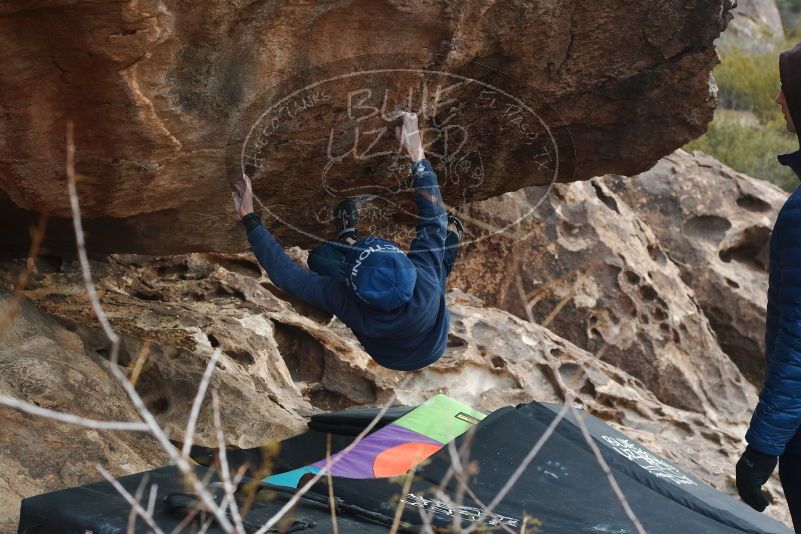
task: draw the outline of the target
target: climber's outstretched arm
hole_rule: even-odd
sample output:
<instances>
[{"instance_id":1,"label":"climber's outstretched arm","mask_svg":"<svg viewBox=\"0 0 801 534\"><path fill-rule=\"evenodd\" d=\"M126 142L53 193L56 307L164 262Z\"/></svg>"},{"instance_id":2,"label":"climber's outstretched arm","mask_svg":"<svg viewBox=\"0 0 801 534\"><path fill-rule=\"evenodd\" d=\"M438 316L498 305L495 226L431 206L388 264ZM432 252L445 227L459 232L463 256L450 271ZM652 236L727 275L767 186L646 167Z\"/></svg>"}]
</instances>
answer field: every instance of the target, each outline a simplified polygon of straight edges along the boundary
<instances>
[{"instance_id":1,"label":"climber's outstretched arm","mask_svg":"<svg viewBox=\"0 0 801 534\"><path fill-rule=\"evenodd\" d=\"M233 194L235 206L246 228L248 240L256 257L273 283L283 291L340 317L348 306L350 295L344 282L321 276L296 264L287 254L271 233L264 227L259 217L253 210L251 182L246 175L236 184Z\"/></svg>"},{"instance_id":2,"label":"climber's outstretched arm","mask_svg":"<svg viewBox=\"0 0 801 534\"><path fill-rule=\"evenodd\" d=\"M416 234L407 256L420 266L434 270L439 279L443 264L445 240L447 232L447 215L441 195L437 177L430 163L425 157L416 114L406 112L403 116L403 125L396 128L396 135L400 143L406 150L412 162L413 183L415 190L414 196L419 219L416 229Z\"/></svg>"}]
</instances>

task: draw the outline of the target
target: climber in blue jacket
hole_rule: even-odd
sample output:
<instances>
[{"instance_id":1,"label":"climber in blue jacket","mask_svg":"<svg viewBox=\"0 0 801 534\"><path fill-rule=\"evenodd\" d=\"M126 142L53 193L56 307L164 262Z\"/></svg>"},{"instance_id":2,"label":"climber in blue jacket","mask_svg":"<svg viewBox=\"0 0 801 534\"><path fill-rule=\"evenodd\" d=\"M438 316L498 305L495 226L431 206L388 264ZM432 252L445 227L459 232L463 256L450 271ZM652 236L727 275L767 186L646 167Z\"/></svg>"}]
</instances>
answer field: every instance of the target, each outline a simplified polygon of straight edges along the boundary
<instances>
[{"instance_id":1,"label":"climber in blue jacket","mask_svg":"<svg viewBox=\"0 0 801 534\"><path fill-rule=\"evenodd\" d=\"M233 194L235 206L244 223L252 250L272 281L282 290L339 317L354 333L368 354L379 364L390 369L409 371L426 367L441 357L447 344L449 317L444 295L445 280L455 260L463 227L458 219L448 215L443 203L436 175L424 152L416 114L407 112L402 115L402 126L396 127L396 135L401 146L410 157L419 221L408 253L404 253L397 244L374 236L359 238L356 227L359 206L347 199L336 208L337 238L327 241L310 252L307 269L299 266L290 259L253 210L253 195L250 181L246 175L235 185Z\"/></svg>"},{"instance_id":2,"label":"climber in blue jacket","mask_svg":"<svg viewBox=\"0 0 801 534\"><path fill-rule=\"evenodd\" d=\"M766 371L764 383L746 435L747 447L736 467L736 479L738 491L743 500L758 511L764 511L769 502L760 488L767 482L778 462L780 478L796 531L801 533L801 186L787 200L779 212L769 243L769 284L765 339L766 347ZM795 47L780 53L779 64L781 87L775 101L781 106L788 130L797 133L795 124L801 124L801 42ZM777 156L780 163L789 167L801 179L801 150Z\"/></svg>"}]
</instances>

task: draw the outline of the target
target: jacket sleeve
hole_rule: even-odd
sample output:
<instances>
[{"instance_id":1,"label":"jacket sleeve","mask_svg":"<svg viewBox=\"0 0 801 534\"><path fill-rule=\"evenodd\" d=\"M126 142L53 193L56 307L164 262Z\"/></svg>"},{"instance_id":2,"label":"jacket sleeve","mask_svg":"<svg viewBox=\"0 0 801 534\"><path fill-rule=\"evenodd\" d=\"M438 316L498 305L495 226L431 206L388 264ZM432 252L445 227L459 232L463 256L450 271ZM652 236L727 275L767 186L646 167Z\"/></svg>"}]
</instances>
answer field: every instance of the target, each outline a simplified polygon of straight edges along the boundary
<instances>
[{"instance_id":1,"label":"jacket sleeve","mask_svg":"<svg viewBox=\"0 0 801 534\"><path fill-rule=\"evenodd\" d=\"M779 257L777 252L779 240L779 226L775 225L770 239L769 252L769 284L767 296L767 308L765 334L765 361L769 363L775 344L775 340L779 317L777 305L779 290L779 275L781 268Z\"/></svg>"},{"instance_id":2,"label":"jacket sleeve","mask_svg":"<svg viewBox=\"0 0 801 534\"><path fill-rule=\"evenodd\" d=\"M444 250L447 227L447 215L441 195L436 174L427 158L412 163L412 168L415 191L414 195L419 219L416 229L416 236L412 242L407 256L418 265L425 268L433 269L439 279L443 266Z\"/></svg>"},{"instance_id":3,"label":"jacket sleeve","mask_svg":"<svg viewBox=\"0 0 801 534\"><path fill-rule=\"evenodd\" d=\"M283 291L328 312L341 317L349 306L351 296L344 281L339 281L332 278L319 275L309 270L299 266L289 257L274 237L264 226L255 214L250 214L243 219L247 230L247 238L258 261L263 266L272 282Z\"/></svg>"},{"instance_id":4,"label":"jacket sleeve","mask_svg":"<svg viewBox=\"0 0 801 534\"><path fill-rule=\"evenodd\" d=\"M776 253L771 255L771 267L768 314L766 322L766 350L769 357L764 384L746 436L747 442L760 452L772 455L781 455L801 423L801 231L783 232L777 225L778 236L775 245ZM801 228L801 202L796 206L789 206L782 225L792 229Z\"/></svg>"}]
</instances>

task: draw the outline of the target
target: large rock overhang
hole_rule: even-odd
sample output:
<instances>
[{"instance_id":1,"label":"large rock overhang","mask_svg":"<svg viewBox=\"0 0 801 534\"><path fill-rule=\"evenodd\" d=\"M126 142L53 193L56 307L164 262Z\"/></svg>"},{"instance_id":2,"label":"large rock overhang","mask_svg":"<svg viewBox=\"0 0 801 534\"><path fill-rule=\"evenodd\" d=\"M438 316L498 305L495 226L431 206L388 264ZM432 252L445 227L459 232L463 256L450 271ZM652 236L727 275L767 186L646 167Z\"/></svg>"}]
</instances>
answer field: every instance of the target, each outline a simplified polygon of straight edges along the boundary
<instances>
[{"instance_id":1,"label":"large rock overhang","mask_svg":"<svg viewBox=\"0 0 801 534\"><path fill-rule=\"evenodd\" d=\"M705 130L716 104L710 70L719 61L713 43L731 18L729 0L669 0L661 3L567 0L555 3L499 2L388 2L238 2L211 0L201 4L143 1L128 4L39 2L35 8L0 7L0 133L0 204L4 204L4 234L23 231L27 219L44 212L56 218L70 215L64 170L66 122L74 121L80 198L92 251L161 254L242 250L246 245L231 204L229 183L244 171L252 176L262 213L283 244L309 246L330 235L329 209L342 197L361 193L373 197L368 230L402 238L403 228L414 222L407 162L396 150L393 115L398 109L415 109L424 118L429 158L440 176L445 202L454 207L531 185L586 179L607 173L635 175ZM72 241L55 231L45 244L54 251L71 249ZM4 255L24 253L24 240L3 239Z\"/></svg>"}]
</instances>

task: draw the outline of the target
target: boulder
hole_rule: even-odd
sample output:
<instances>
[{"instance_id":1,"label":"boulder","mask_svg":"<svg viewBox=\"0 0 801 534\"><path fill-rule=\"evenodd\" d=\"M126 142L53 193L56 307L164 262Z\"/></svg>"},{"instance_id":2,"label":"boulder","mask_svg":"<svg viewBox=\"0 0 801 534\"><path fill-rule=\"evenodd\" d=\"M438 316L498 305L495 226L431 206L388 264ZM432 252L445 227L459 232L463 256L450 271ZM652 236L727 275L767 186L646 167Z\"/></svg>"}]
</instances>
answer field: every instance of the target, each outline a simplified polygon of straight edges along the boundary
<instances>
[{"instance_id":1,"label":"boulder","mask_svg":"<svg viewBox=\"0 0 801 534\"><path fill-rule=\"evenodd\" d=\"M709 70L719 61L713 43L731 18L729 0L671 0L623 5L574 0L556 3L412 1L299 3L291 1L210 0L201 4L149 0L110 4L93 0L86 2L5 3L0 9L0 58L5 70L0 82L0 170L0 211L20 210L8 223L20 228L35 212L63 218L70 213L64 178L66 122L74 121L80 196L93 252L176 253L190 251L241 251L246 245L232 210L228 183L246 172L252 176L263 213L284 244L311 245L331 233L329 211L340 197L364 194L380 197L376 227L385 234L401 230L393 225L409 221L408 164L398 153L391 126L398 109L416 109L424 120L430 158L441 174L446 201L454 206L536 184L584 179L605 173L635 174L703 132L712 117L716 97ZM73 249L70 238L56 229L46 248L62 253ZM18 241L3 247L3 255L21 255Z\"/></svg>"},{"instance_id":2,"label":"boulder","mask_svg":"<svg viewBox=\"0 0 801 534\"><path fill-rule=\"evenodd\" d=\"M484 300L488 305L503 308L522 318L528 318L639 379L661 402L684 410L717 414L732 421L739 421L754 408L756 391L720 347L691 287L680 278L680 269L671 258L670 248L660 244L649 226L602 180L526 189L470 205L465 214L468 231L463 249L449 283Z\"/></svg>"},{"instance_id":3,"label":"boulder","mask_svg":"<svg viewBox=\"0 0 801 534\"><path fill-rule=\"evenodd\" d=\"M20 499L33 495L102 479L95 466L99 464L116 476L131 474L165 464L168 457L148 434L136 432L106 431L92 430L33 416L0 406L0 532L16 532ZM0 333L0 394L24 400L44 408L70 412L88 418L117 421L141 421L122 388L105 368L99 358L86 353L82 339L29 302L23 302L9 323L4 322L10 295L0 291L0 320L5 328Z\"/></svg>"},{"instance_id":4,"label":"boulder","mask_svg":"<svg viewBox=\"0 0 801 534\"><path fill-rule=\"evenodd\" d=\"M406 374L379 367L362 351L352 333L337 320L305 310L279 293L249 255L193 255L164 258L115 256L106 262L92 262L102 302L115 329L126 339L122 363L131 361L145 342L149 353L138 388L171 436L181 440L190 396L209 353L218 346L224 352L211 384L221 392L224 428L229 445L254 446L299 431L299 416L347 406L374 406L386 402L394 391L400 404L415 404L440 392L485 411L532 400L563 402L569 389L577 396L575 402L721 490L734 493L733 466L740 451L748 413L742 412L738 420L710 409L702 413L679 409L662 403L641 380L573 344L545 328L504 311L485 307L479 300L453 289L447 295L453 323L446 353L437 363L421 371ZM96 360L107 354L81 285L80 274L73 262L54 266L41 264L25 295L74 331L68 338L74 347L73 366ZM213 446L209 402L203 404L196 442ZM59 482L62 487L98 478L92 473ZM781 499L775 480L768 485L772 500ZM19 496L33 494L43 485L30 484ZM786 513L778 506L768 509L787 521ZM25 423L36 419L5 410ZM14 394L29 399L30 392L18 388ZM15 500L6 509L16 513ZM68 402L58 406L70 410Z\"/></svg>"},{"instance_id":5,"label":"boulder","mask_svg":"<svg viewBox=\"0 0 801 534\"><path fill-rule=\"evenodd\" d=\"M682 280L693 289L695 298L715 333L722 349L738 367L746 378L757 386L761 386L764 372L764 339L768 281L768 248L771 231L779 210L787 198L787 193L767 182L737 172L714 159L699 152L692 154L680 150L661 160L650 170L634 177L607 176L601 181L619 198L651 229L659 245L678 268Z\"/></svg>"}]
</instances>

